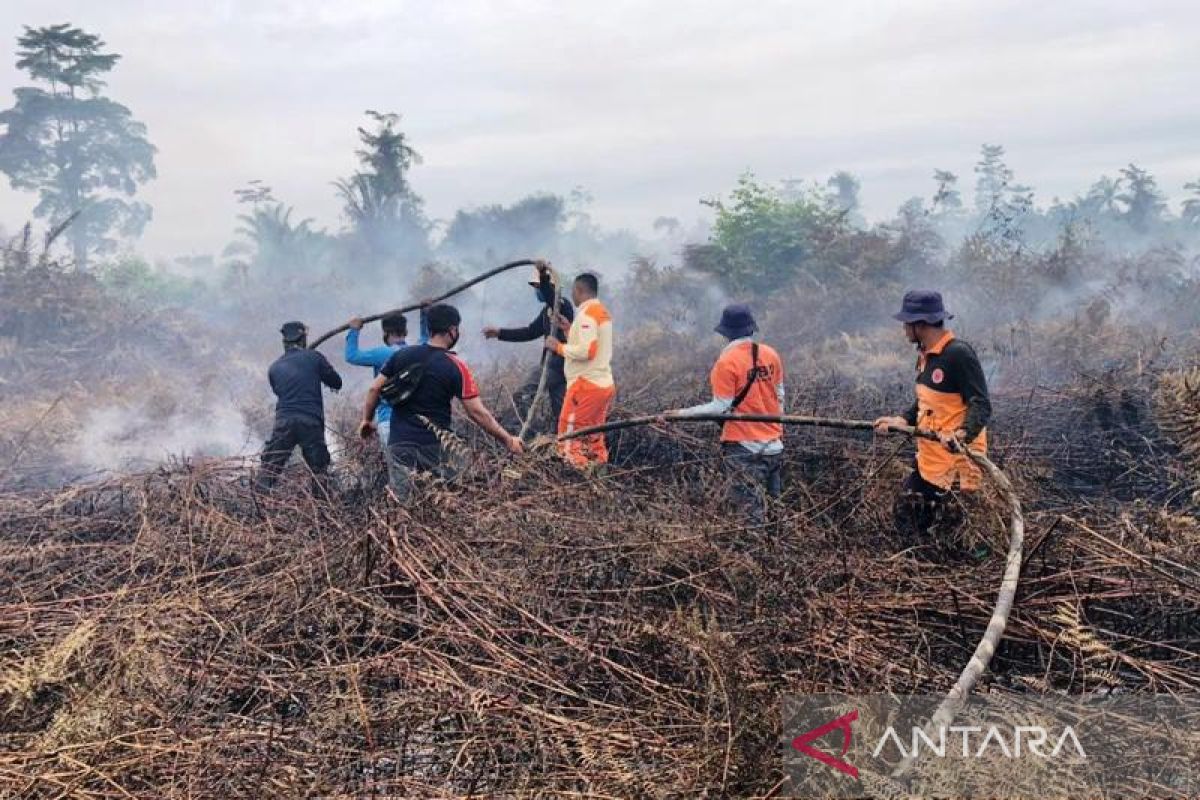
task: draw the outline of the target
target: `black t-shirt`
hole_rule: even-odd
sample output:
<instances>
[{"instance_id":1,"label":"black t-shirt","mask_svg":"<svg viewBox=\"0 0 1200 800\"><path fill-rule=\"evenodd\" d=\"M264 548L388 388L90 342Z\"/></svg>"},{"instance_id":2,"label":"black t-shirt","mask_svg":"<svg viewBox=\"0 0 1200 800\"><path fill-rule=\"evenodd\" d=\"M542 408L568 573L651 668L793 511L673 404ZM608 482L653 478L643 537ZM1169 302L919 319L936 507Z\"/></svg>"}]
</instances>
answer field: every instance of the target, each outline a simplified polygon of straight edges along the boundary
<instances>
[{"instance_id":1,"label":"black t-shirt","mask_svg":"<svg viewBox=\"0 0 1200 800\"><path fill-rule=\"evenodd\" d=\"M957 394L968 408L963 426L970 442L987 426L993 414L984 372L977 354L969 344L956 338L948 342L938 353L930 353L918 361L917 383L940 393ZM909 425L918 425L918 410L918 406L915 402L904 416Z\"/></svg>"},{"instance_id":2,"label":"black t-shirt","mask_svg":"<svg viewBox=\"0 0 1200 800\"><path fill-rule=\"evenodd\" d=\"M478 396L479 392L471 371L464 362L453 353L426 344L403 348L395 352L381 369L380 374L389 378L415 363L425 362L425 367L420 381L410 399L400 408L393 409L389 437L389 445L404 442L419 444L436 444L438 437L417 419L418 415L425 417L437 427L450 431L452 420L452 400L469 400Z\"/></svg>"},{"instance_id":3,"label":"black t-shirt","mask_svg":"<svg viewBox=\"0 0 1200 800\"><path fill-rule=\"evenodd\" d=\"M321 383L336 391L342 387L342 379L321 353L315 350L297 347L285 351L269 368L268 376L271 387L277 397L276 414L278 418L304 417L323 422L323 401L321 389Z\"/></svg>"}]
</instances>

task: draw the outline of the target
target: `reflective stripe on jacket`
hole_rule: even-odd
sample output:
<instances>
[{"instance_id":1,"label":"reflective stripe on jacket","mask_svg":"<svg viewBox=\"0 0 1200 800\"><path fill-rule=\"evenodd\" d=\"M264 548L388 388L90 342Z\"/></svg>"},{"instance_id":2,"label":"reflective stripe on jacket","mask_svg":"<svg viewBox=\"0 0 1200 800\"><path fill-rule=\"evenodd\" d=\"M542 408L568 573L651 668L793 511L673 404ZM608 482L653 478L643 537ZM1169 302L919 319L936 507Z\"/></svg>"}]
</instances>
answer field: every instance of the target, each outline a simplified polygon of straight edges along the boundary
<instances>
[{"instance_id":1,"label":"reflective stripe on jacket","mask_svg":"<svg viewBox=\"0 0 1200 800\"><path fill-rule=\"evenodd\" d=\"M598 387L608 387L614 384L611 366L613 343L612 320L608 311L598 299L592 298L578 306L565 344L555 341L555 352L564 357L564 371L568 386L582 377Z\"/></svg>"},{"instance_id":2,"label":"reflective stripe on jacket","mask_svg":"<svg viewBox=\"0 0 1200 800\"><path fill-rule=\"evenodd\" d=\"M970 449L979 454L987 453L987 436L986 425L991 415L991 407L982 367L973 349L948 331L937 343L919 355L917 366L916 402L905 417L918 428L944 434L951 434L960 429L965 429ZM957 480L963 489L971 490L979 488L982 476L980 469L964 454L951 453L941 442L924 439L917 439L917 469L923 479L943 489L951 489Z\"/></svg>"}]
</instances>

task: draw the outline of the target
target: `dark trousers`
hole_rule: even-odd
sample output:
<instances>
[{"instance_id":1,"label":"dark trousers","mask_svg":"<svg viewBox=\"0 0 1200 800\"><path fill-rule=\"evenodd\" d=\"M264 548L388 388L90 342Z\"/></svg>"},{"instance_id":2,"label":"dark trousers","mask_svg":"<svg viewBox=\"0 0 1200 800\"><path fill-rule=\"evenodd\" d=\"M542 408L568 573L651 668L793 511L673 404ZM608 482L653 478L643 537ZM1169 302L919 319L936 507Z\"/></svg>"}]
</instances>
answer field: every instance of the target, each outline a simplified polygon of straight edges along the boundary
<instances>
[{"instance_id":1,"label":"dark trousers","mask_svg":"<svg viewBox=\"0 0 1200 800\"><path fill-rule=\"evenodd\" d=\"M261 457L261 468L255 484L259 489L268 490L272 488L289 459L294 448L299 446L304 460L314 476L320 476L327 470L331 459L325 442L323 421L308 417L277 417L271 434L264 447Z\"/></svg>"},{"instance_id":2,"label":"dark trousers","mask_svg":"<svg viewBox=\"0 0 1200 800\"><path fill-rule=\"evenodd\" d=\"M962 521L961 511L951 492L925 480L915 467L906 479L894 508L895 523L898 532L913 539L923 539L929 533L952 533Z\"/></svg>"},{"instance_id":3,"label":"dark trousers","mask_svg":"<svg viewBox=\"0 0 1200 800\"><path fill-rule=\"evenodd\" d=\"M419 475L424 474L447 480L453 479L455 472L454 467L445 459L441 443L418 443L403 441L389 444L387 454L387 463L389 483L393 491L402 502L406 501L412 496L415 478Z\"/></svg>"},{"instance_id":4,"label":"dark trousers","mask_svg":"<svg viewBox=\"0 0 1200 800\"><path fill-rule=\"evenodd\" d=\"M755 454L736 442L723 442L721 448L723 465L731 477L730 492L730 502L744 514L748 524L757 526L766 523L770 501L781 495L783 453L773 455Z\"/></svg>"},{"instance_id":5,"label":"dark trousers","mask_svg":"<svg viewBox=\"0 0 1200 800\"><path fill-rule=\"evenodd\" d=\"M542 401L537 417L530 425L530 430L536 433L552 433L556 430L564 400L567 386L564 372L561 364L556 367L553 363L547 368L546 385L546 398ZM526 416L536 394L541 374L540 364L528 374L524 383L514 394L514 402L522 416ZM546 416L548 408L551 416Z\"/></svg>"}]
</instances>

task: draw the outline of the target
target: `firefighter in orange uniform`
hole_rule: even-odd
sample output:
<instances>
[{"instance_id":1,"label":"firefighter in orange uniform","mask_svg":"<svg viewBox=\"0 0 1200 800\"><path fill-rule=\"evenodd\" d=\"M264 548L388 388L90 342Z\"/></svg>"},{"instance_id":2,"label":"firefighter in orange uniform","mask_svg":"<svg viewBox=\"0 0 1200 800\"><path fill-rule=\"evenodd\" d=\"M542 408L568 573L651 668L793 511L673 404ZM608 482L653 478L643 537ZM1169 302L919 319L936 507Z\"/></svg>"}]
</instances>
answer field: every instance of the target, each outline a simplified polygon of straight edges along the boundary
<instances>
[{"instance_id":1,"label":"firefighter in orange uniform","mask_svg":"<svg viewBox=\"0 0 1200 800\"><path fill-rule=\"evenodd\" d=\"M667 412L664 416L686 417L695 415L736 413L745 414L781 415L785 395L783 365L777 352L769 346L753 339L757 326L749 306L733 304L726 307L715 330L728 340L710 374L713 399L703 404ZM726 469L733 473L731 500L746 513L750 525L762 525L766 520L770 498L777 498L781 494L783 453L782 424L771 422L725 422L721 432L721 451Z\"/></svg>"},{"instance_id":2,"label":"firefighter in orange uniform","mask_svg":"<svg viewBox=\"0 0 1200 800\"><path fill-rule=\"evenodd\" d=\"M979 489L982 476L980 468L963 452L964 448L987 455L987 425L993 413L985 377L978 357L973 348L945 327L945 321L954 317L946 312L940 292L914 289L904 296L902 310L893 317L903 323L906 337L919 348L916 372L916 401L902 417L880 417L875 423L877 432L886 432L888 425L908 425L937 433L941 442L918 438L915 469L906 481L896 507L896 525L902 532L920 535L934 529L953 528L961 521L961 513L951 501L951 491L957 484L964 492Z\"/></svg>"},{"instance_id":3,"label":"firefighter in orange uniform","mask_svg":"<svg viewBox=\"0 0 1200 800\"><path fill-rule=\"evenodd\" d=\"M576 308L573 322L560 321L560 327L568 331L565 344L550 336L545 339L545 348L562 357L567 387L558 424L558 431L560 435L591 426L603 424L607 419L616 391L611 368L613 337L611 316L598 298L598 278L592 273L582 273L573 282L572 298ZM594 434L560 442L559 451L572 465L582 468L608 462L608 451L603 434Z\"/></svg>"}]
</instances>

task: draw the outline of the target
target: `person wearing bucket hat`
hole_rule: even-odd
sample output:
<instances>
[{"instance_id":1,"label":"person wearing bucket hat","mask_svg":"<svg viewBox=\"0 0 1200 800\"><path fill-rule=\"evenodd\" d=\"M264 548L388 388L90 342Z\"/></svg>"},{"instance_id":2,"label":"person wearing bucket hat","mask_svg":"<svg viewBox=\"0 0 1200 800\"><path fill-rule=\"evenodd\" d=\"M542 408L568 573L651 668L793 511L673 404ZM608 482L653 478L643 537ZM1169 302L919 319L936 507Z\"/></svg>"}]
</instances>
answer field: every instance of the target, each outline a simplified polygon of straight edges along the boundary
<instances>
[{"instance_id":1,"label":"person wearing bucket hat","mask_svg":"<svg viewBox=\"0 0 1200 800\"><path fill-rule=\"evenodd\" d=\"M535 265L528 281L542 307L537 316L527 326L511 328L485 327L483 331L484 338L507 342L527 342L553 335L560 342L566 343L566 332L556 325L550 307L553 302L557 277L548 262L539 259ZM567 385L564 368L564 358L556 353L543 349L542 360L547 360L546 392L550 403L551 420L556 424L560 416ZM520 389L514 395L515 404L524 416L536 393L541 377L541 361L531 370ZM570 300L565 296L559 296L558 317L570 323L574 318L574 309Z\"/></svg>"},{"instance_id":2,"label":"person wearing bucket hat","mask_svg":"<svg viewBox=\"0 0 1200 800\"><path fill-rule=\"evenodd\" d=\"M883 433L891 426L912 426L936 432L941 442L917 438L915 468L905 481L903 493L896 506L897 527L908 534L923 534L935 528L955 527L954 505L948 502L951 490L957 486L966 491L979 489L982 476L980 468L963 452L964 448L986 455L988 441L986 427L993 413L983 368L974 349L944 326L953 316L946 311L941 293L929 290L911 290L904 295L901 310L893 317L904 324L905 337L919 349L916 370L915 402L903 415L882 417L875 421L876 430Z\"/></svg>"},{"instance_id":3,"label":"person wearing bucket hat","mask_svg":"<svg viewBox=\"0 0 1200 800\"><path fill-rule=\"evenodd\" d=\"M753 339L758 327L750 308L744 304L732 304L725 308L714 330L728 340L710 373L712 399L706 403L667 412L662 416L686 417L695 415L735 413L781 415L785 394L783 364L777 352L769 346ZM725 422L721 430L722 463L731 475L731 501L746 514L749 524L760 525L766 523L771 499L781 494L783 450L781 423Z\"/></svg>"},{"instance_id":4,"label":"person wearing bucket hat","mask_svg":"<svg viewBox=\"0 0 1200 800\"><path fill-rule=\"evenodd\" d=\"M256 489L270 491L294 449L298 446L318 485L331 460L324 437L322 384L335 391L340 390L343 380L321 353L307 348L307 327L300 321L288 321L280 329L285 352L269 367L268 377L271 388L277 398L274 426L261 454L261 468L255 482Z\"/></svg>"}]
</instances>

